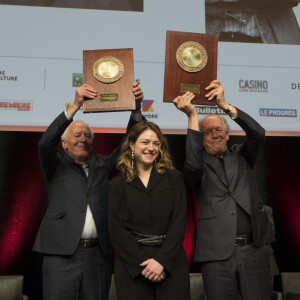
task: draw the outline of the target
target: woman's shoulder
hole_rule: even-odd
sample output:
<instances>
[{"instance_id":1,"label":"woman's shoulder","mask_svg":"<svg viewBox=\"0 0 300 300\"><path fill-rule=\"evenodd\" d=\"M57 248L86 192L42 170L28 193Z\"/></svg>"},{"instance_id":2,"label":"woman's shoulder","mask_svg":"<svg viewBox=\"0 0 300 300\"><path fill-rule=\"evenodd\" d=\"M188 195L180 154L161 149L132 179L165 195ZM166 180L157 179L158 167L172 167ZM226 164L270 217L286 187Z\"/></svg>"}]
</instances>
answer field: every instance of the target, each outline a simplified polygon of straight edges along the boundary
<instances>
[{"instance_id":1,"label":"woman's shoulder","mask_svg":"<svg viewBox=\"0 0 300 300\"><path fill-rule=\"evenodd\" d=\"M182 172L176 169L171 169L167 168L166 171L166 173L175 178L183 177L182 176Z\"/></svg>"},{"instance_id":2,"label":"woman's shoulder","mask_svg":"<svg viewBox=\"0 0 300 300\"><path fill-rule=\"evenodd\" d=\"M115 177L110 181L110 185L113 186L117 186L124 183L126 180L126 178L124 174L120 174L122 175L119 175Z\"/></svg>"}]
</instances>

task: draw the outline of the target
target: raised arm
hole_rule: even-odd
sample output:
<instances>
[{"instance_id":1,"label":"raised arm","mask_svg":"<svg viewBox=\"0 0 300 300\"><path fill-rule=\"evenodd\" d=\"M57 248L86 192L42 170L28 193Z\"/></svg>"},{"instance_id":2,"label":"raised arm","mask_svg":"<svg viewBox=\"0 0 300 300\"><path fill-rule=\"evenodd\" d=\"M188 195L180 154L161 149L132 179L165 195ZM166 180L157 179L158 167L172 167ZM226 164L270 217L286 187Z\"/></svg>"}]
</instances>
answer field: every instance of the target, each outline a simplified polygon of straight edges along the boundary
<instances>
[{"instance_id":1,"label":"raised arm","mask_svg":"<svg viewBox=\"0 0 300 300\"><path fill-rule=\"evenodd\" d=\"M43 134L39 142L38 147L39 159L40 165L45 182L48 183L53 172L56 166L56 160L59 159L57 153L58 145L61 139L61 136L65 130L72 121L68 120L64 112L62 112L50 125L47 129Z\"/></svg>"},{"instance_id":2,"label":"raised arm","mask_svg":"<svg viewBox=\"0 0 300 300\"><path fill-rule=\"evenodd\" d=\"M183 112L187 115L188 119L188 128L194 130L199 131L199 122L197 112L195 107L191 102L195 97L194 93L189 92L185 93L185 94L174 99L173 102L177 109Z\"/></svg>"},{"instance_id":3,"label":"raised arm","mask_svg":"<svg viewBox=\"0 0 300 300\"><path fill-rule=\"evenodd\" d=\"M262 145L264 141L265 135L265 131L263 127L251 117L240 109L237 109L238 113L238 117L234 121L246 132L246 137L244 142L240 150L241 156L242 154L249 164L252 169L255 163L260 145Z\"/></svg>"},{"instance_id":4,"label":"raised arm","mask_svg":"<svg viewBox=\"0 0 300 300\"><path fill-rule=\"evenodd\" d=\"M56 164L56 160L58 159L57 152L57 147L61 140L61 136L72 121L73 117L79 109L83 103L85 98L94 98L97 92L91 87L85 84L76 89L74 102L71 107L64 112L59 115L50 125L42 136L41 140L39 142L39 158L40 164L44 178L48 184L51 175L55 168Z\"/></svg>"},{"instance_id":5,"label":"raised arm","mask_svg":"<svg viewBox=\"0 0 300 300\"><path fill-rule=\"evenodd\" d=\"M97 96L97 91L93 88L90 86L86 84L83 84L83 85L77 88L76 89L74 102L71 107L66 110L68 111L66 111L68 115L74 116L76 113L80 108L83 105L84 101L89 101L84 99L90 98L91 100Z\"/></svg>"},{"instance_id":6,"label":"raised arm","mask_svg":"<svg viewBox=\"0 0 300 300\"><path fill-rule=\"evenodd\" d=\"M205 89L209 91L206 96L208 100L216 99L217 106L230 116L246 133L246 138L240 150L241 155L243 155L248 162L251 167L253 168L257 155L259 147L261 143L264 139L265 134L265 130L251 117L247 114L241 110L235 107L230 104L226 103L224 95L224 89L221 85L220 80L215 80L210 83L210 85Z\"/></svg>"},{"instance_id":7,"label":"raised arm","mask_svg":"<svg viewBox=\"0 0 300 300\"><path fill-rule=\"evenodd\" d=\"M197 183L201 181L201 177L203 173L203 156L202 152L203 146L203 133L200 132L198 116L195 106L190 102L194 99L195 95L190 92L185 93L185 94L174 99L173 102L177 109L183 112L187 115L188 119L188 127L186 145L186 159L183 170L184 176L190 186L194 187Z\"/></svg>"}]
</instances>

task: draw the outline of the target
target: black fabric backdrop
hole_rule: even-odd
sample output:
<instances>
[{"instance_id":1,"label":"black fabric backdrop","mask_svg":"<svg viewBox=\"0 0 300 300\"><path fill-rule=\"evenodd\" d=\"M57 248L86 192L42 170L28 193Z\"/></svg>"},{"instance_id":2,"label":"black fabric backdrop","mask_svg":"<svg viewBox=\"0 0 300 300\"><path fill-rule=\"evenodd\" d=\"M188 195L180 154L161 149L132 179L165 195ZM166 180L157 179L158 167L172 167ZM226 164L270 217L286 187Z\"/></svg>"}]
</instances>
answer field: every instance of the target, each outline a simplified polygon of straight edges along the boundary
<instances>
[{"instance_id":1,"label":"black fabric backdrop","mask_svg":"<svg viewBox=\"0 0 300 300\"><path fill-rule=\"evenodd\" d=\"M36 132L0 132L0 155L1 159L0 168L0 275L25 274L24 291L32 299L41 299L41 270L42 256L31 251L36 233L44 212L47 206L47 197L45 187L39 167L37 149L38 142L42 133ZM265 150L260 153L254 170L258 184L266 204L273 207L277 241L273 245L280 272L300 272L300 143L300 137L266 137ZM190 271L194 271L192 262L194 229L196 224L197 215L195 207L195 200L191 193L188 189L189 211L185 246L190 264ZM122 138L122 134L107 134L97 133L95 137L93 151L105 155L109 154L118 144ZM185 135L167 135L172 157L176 168L181 170L185 157ZM242 142L243 136L230 136L230 144Z\"/></svg>"}]
</instances>

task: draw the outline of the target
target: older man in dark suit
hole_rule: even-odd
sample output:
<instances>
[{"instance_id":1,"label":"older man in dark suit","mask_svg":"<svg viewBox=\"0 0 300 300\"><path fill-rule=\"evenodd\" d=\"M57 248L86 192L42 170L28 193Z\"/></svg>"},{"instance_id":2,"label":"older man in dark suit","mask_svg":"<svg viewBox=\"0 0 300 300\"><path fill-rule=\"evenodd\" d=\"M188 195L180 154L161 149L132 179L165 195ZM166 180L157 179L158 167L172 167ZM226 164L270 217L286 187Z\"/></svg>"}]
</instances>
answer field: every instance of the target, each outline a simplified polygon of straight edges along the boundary
<instances>
[{"instance_id":1,"label":"older man in dark suit","mask_svg":"<svg viewBox=\"0 0 300 300\"><path fill-rule=\"evenodd\" d=\"M245 143L227 148L227 142L229 138L229 126L225 119L218 116L208 116L199 123L196 108L190 103L195 96L191 93L187 93L174 99L174 103L177 108L188 115L188 130L186 146L186 160L184 168L184 173L187 181L194 189L197 198L199 210L198 224L195 253L195 262L201 262L206 295L208 300L232 300L240 298L250 300L266 300L271 299L271 286L270 257L268 244L274 241L274 235L256 184L252 172L260 143L264 140L265 131L257 122L244 112L225 102L224 90L219 81L215 80L206 88L208 92L206 96L208 100L216 99L217 106L230 116L246 133Z\"/></svg>"},{"instance_id":2,"label":"older man in dark suit","mask_svg":"<svg viewBox=\"0 0 300 300\"><path fill-rule=\"evenodd\" d=\"M43 135L39 143L39 152L40 164L47 187L49 204L37 235L33 250L44 254L43 269L43 292L44 300L75 299L79 292L79 299L90 300L107 300L111 279L112 247L109 239L107 225L107 196L108 182L116 174L116 163L120 150L120 146L112 152L110 156L104 157L100 155L91 156L93 133L88 125L79 121L72 122L73 117L82 105L85 98L94 98L97 94L93 88L85 84L76 89L75 101L72 106L55 119ZM132 112L127 130L142 118L140 110L143 93L135 82L133 88L138 110ZM65 156L60 155L57 151L57 147L60 141L65 152Z\"/></svg>"}]
</instances>

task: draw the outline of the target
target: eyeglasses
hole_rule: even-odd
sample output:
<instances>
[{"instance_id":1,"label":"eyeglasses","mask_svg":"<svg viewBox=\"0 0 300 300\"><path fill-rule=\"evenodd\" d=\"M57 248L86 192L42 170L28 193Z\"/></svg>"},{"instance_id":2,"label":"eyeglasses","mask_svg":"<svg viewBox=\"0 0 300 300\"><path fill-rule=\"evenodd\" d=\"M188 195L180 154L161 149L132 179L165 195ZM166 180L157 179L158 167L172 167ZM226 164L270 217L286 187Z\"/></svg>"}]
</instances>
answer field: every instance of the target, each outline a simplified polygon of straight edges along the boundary
<instances>
[{"instance_id":1,"label":"eyeglasses","mask_svg":"<svg viewBox=\"0 0 300 300\"><path fill-rule=\"evenodd\" d=\"M225 132L226 131L222 128L218 128L214 129L209 129L204 131L204 135L206 136L210 136L214 133L215 134L220 134Z\"/></svg>"}]
</instances>

